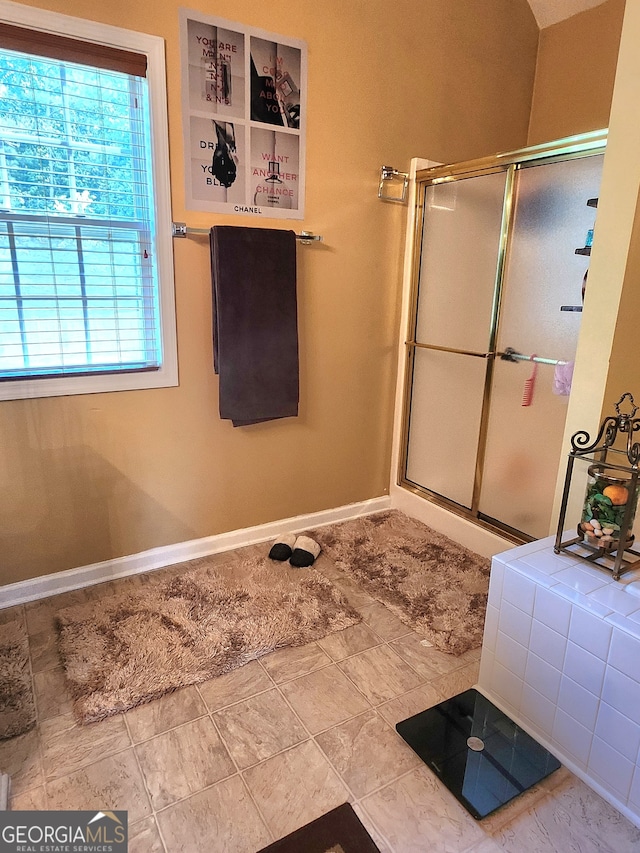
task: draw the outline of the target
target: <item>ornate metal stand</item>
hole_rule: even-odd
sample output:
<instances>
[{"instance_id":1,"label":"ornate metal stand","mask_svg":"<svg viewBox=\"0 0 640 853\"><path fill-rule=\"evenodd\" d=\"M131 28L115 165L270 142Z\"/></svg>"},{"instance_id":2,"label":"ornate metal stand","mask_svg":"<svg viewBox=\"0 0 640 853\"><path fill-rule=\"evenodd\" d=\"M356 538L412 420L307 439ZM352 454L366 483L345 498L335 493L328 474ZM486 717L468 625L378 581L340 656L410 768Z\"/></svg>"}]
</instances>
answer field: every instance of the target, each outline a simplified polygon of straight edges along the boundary
<instances>
[{"instance_id":1,"label":"ornate metal stand","mask_svg":"<svg viewBox=\"0 0 640 853\"><path fill-rule=\"evenodd\" d=\"M559 520L554 549L555 553L565 552L613 573L613 578L618 581L622 573L640 566L640 552L632 548L634 537L631 531L637 499L640 455L640 444L633 441L633 436L640 428L640 419L634 419L638 409L631 394L626 392L615 405L616 417L608 416L603 420L596 439L592 442L589 434L585 431L578 431L572 436ZM577 526L577 537L562 542L565 519L575 459L591 462L598 468L605 468L624 473L628 487L629 496L617 536L604 542L589 541L581 525ZM615 448L614 444L619 437L626 437L625 448ZM621 406L627 397L631 408L631 413L621 412ZM618 463L614 462L611 457L618 458Z\"/></svg>"}]
</instances>

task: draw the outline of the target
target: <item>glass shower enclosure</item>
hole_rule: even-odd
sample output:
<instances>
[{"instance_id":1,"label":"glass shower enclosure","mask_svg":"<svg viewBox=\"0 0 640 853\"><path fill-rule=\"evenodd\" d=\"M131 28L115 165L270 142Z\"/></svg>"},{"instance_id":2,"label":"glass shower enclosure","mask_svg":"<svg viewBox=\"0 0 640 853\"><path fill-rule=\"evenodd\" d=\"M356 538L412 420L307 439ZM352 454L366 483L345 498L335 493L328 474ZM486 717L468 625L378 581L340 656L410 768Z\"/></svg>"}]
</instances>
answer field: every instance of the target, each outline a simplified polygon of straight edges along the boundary
<instances>
[{"instance_id":1,"label":"glass shower enclosure","mask_svg":"<svg viewBox=\"0 0 640 853\"><path fill-rule=\"evenodd\" d=\"M424 170L417 174L417 212L410 319L406 344L406 377L399 484L517 542L549 535L568 398L570 373L577 345L583 298L583 285L593 233L606 136L604 131L490 158Z\"/></svg>"}]
</instances>

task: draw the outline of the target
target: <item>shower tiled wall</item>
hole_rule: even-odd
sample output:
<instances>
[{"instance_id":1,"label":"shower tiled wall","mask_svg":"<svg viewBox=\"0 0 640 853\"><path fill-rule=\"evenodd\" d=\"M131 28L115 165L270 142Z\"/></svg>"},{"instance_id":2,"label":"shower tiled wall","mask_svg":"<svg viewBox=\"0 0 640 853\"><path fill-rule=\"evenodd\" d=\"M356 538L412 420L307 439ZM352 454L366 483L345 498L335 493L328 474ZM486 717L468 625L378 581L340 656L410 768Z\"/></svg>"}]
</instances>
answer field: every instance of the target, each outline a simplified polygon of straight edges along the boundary
<instances>
[{"instance_id":1,"label":"shower tiled wall","mask_svg":"<svg viewBox=\"0 0 640 853\"><path fill-rule=\"evenodd\" d=\"M563 761L602 792L640 826L640 574L627 572L617 583L608 572L565 554L555 555L552 537L512 549L493 558L479 681L480 689Z\"/></svg>"}]
</instances>

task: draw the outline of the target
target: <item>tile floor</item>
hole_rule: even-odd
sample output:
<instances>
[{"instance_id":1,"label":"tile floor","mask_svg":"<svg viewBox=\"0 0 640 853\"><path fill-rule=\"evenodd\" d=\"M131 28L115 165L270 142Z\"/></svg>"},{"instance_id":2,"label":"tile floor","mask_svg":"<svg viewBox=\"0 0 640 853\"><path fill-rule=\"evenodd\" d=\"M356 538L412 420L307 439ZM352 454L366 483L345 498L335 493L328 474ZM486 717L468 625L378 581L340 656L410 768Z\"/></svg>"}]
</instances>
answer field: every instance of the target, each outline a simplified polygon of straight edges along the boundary
<instances>
[{"instance_id":1,"label":"tile floor","mask_svg":"<svg viewBox=\"0 0 640 853\"><path fill-rule=\"evenodd\" d=\"M111 593L115 585L143 586L179 569L173 568L47 599L0 613L0 621L22 618L29 632L38 724L32 732L0 743L0 770L13 776L12 809L128 809L132 853L252 853L339 804L349 800L383 853L492 853L640 851L640 831L564 768L482 822L475 822L396 734L394 723L472 686L477 680L480 649L456 658L428 647L390 612L342 575L325 555L319 556L315 567L333 579L362 613L363 623L306 646L279 650L222 677L184 689L122 715L87 726L76 726L57 654L52 615L62 606ZM220 566L233 563L263 545L219 555Z\"/></svg>"}]
</instances>

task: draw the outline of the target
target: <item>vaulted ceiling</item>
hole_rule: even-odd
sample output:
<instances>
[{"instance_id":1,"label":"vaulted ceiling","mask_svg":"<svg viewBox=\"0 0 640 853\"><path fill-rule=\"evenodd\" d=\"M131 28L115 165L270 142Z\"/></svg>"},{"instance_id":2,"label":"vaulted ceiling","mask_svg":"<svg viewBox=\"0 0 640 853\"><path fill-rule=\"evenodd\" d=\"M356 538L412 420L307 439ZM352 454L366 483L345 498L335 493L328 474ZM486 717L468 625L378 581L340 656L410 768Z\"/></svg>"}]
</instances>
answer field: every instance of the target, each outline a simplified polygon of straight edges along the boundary
<instances>
[{"instance_id":1,"label":"vaulted ceiling","mask_svg":"<svg viewBox=\"0 0 640 853\"><path fill-rule=\"evenodd\" d=\"M530 6L533 12L539 27L541 29L601 4L605 0L528 0Z\"/></svg>"}]
</instances>

